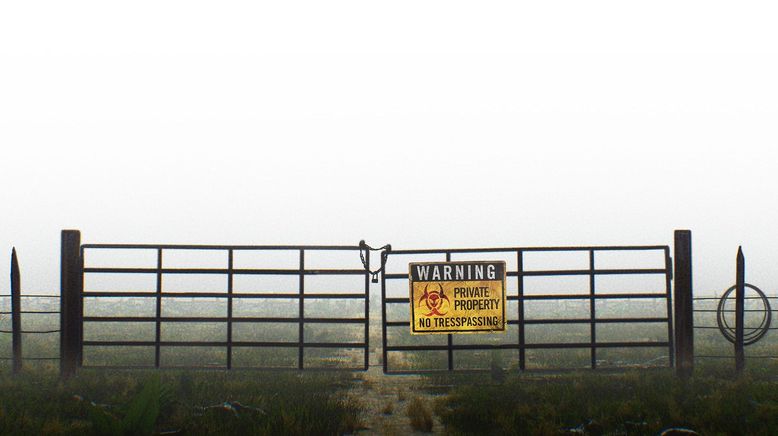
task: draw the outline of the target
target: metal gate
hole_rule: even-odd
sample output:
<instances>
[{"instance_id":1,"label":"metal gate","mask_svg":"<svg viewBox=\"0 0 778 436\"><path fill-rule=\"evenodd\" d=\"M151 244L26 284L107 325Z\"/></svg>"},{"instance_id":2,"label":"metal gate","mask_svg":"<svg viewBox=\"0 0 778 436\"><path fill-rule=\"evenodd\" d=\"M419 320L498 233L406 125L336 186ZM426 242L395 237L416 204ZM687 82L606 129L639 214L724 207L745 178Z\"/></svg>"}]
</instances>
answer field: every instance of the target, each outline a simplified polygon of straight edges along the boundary
<instances>
[{"instance_id":1,"label":"metal gate","mask_svg":"<svg viewBox=\"0 0 778 436\"><path fill-rule=\"evenodd\" d=\"M63 271L63 287L76 286L78 299L70 300L77 322L67 326L63 344L72 344L79 367L159 368L164 367L295 369L340 369L363 370L368 368L369 330L369 275L360 263L359 246L291 245L286 246L252 245L81 244L77 231L67 235L63 233L63 268L69 267L72 271ZM194 365L168 364L165 353L178 353L170 350L187 350L207 359ZM340 331L347 325L354 326L351 337L334 341L314 328L333 324ZM129 365L96 359L96 363L90 361L90 354L107 348L112 359L121 350L133 363ZM134 259L145 259L146 266L118 266L105 259L105 252L118 259L132 254ZM191 255L186 253L204 253L216 260L216 264L191 266L181 264ZM236 361L236 353L242 350L265 350L267 359L244 359L248 365ZM251 257L261 255L273 262L286 263L279 267L249 267ZM307 356L307 352L325 349L343 354L338 358ZM321 266L321 258L340 258L341 267ZM350 277L350 286L334 286L328 290L326 277L341 282ZM293 356L279 365L274 362L285 351ZM269 334L262 338L237 337L241 333ZM223 289L201 289L213 284L215 279L224 285ZM146 337L130 337L130 324ZM251 289L240 289L239 284L256 279ZM100 277L110 277L109 285L100 289ZM180 339L166 334L167 329L189 338ZM127 289L144 281L149 285L143 289ZM116 310L128 310L133 313L115 315ZM204 338L218 329L217 338ZM75 247L78 252L68 254L68 247ZM176 304L184 306L184 310L172 309ZM348 305L352 312L337 309ZM147 357L143 362L138 361L141 354ZM66 259L77 255L77 262Z\"/></svg>"},{"instance_id":2,"label":"metal gate","mask_svg":"<svg viewBox=\"0 0 778 436\"><path fill-rule=\"evenodd\" d=\"M380 250L382 364L384 372L391 373L507 368L519 370L566 369L549 365L536 354L572 352L584 361L570 364L566 368L622 368L628 366L684 366L691 354L691 258L688 231L676 231L675 264L675 304L673 308L673 264L667 245L623 246L527 247L393 250L390 246L374 249L364 245L233 245L81 244L80 231L68 230L62 232L60 365L63 376L72 375L78 367L162 368L166 367L366 370L369 366L370 286L379 273L370 269L370 251ZM506 263L508 312L506 333L478 335L410 335L408 265L412 261L500 261ZM271 253L293 259L285 266L249 265L240 259L248 253ZM187 265L175 260L175 253L210 253L220 258L216 265ZM191 277L196 285L212 277L222 279L224 289L174 289L176 279ZM99 253L112 253L121 257L128 253L145 253L146 265L130 265L97 259ZM284 352L292 354L292 363L279 365L273 360L239 358L244 350L260 350L275 358ZM208 358L192 364L180 364L165 354L185 349ZM206 312L166 310L174 302L205 306ZM266 278L272 281L253 289L240 288L245 278ZM223 336L207 339L203 326L223 327ZM130 325L142 326L147 336L137 338L126 335ZM292 328L292 337L281 338L272 327L279 324ZM110 360L101 362L91 358L93 350L107 349ZM271 314L251 312L284 301L291 304L284 309L271 308ZM115 308L145 307L145 313L117 314ZM144 289L134 289L130 278L142 278L151 284ZM535 334L540 327L564 335L561 339ZM439 361L409 358L409 354L443 356ZM267 334L270 338L245 338L240 331ZM336 326L325 334L308 329L329 324ZM357 332L338 339L331 336L351 327ZM109 276L107 288L100 289L93 280ZM623 352L642 361L629 362L614 354ZM102 302L113 306L102 313L94 308ZM334 277L329 289L316 279ZM181 338L167 334L174 327L185 336ZM136 360L126 364L120 360L121 353ZM502 364L500 353L509 353L509 364ZM322 265L321 257L336 260L336 264ZM329 358L315 355L326 351L337 353ZM433 363L421 368L407 363ZM253 309L240 308L247 302L253 303Z\"/></svg>"},{"instance_id":3,"label":"metal gate","mask_svg":"<svg viewBox=\"0 0 778 436\"><path fill-rule=\"evenodd\" d=\"M666 349L667 355L662 357L671 368L674 362L671 284L673 271L669 246L651 246L531 247L451 249L390 250L385 252L386 268L381 277L383 364L384 373L411 373L471 369L469 365L456 365L456 353L465 351L508 350L518 351L516 366L519 370L528 369L528 350L588 349L588 366L594 368L601 366L598 357L598 350L629 348L651 348ZM508 312L508 326L517 329L515 340L490 334L474 340L472 335L436 335L431 339L410 335L408 317L394 316L390 312L407 313L410 302L408 295L408 262L417 260L432 261L484 260L506 260L508 267L508 303L517 306ZM574 325L588 327L588 338L568 341L533 341L527 335L527 329L546 325L567 326ZM643 339L639 337L614 341L599 339L598 326L626 326L635 325L661 325L661 338ZM439 361L440 367L420 369L392 361L392 354L422 354L436 352L445 354L445 362ZM654 312L653 316L628 316L608 313L602 306L609 301L630 302L647 302ZM567 314L551 316L540 315L527 306L542 302L566 305L570 302L583 303L586 314L574 316ZM536 268L529 264L530 256L537 255L578 256L578 265L572 267L550 268L546 267ZM530 282L539 278L561 281L573 277L584 279L586 289L559 289L554 292L543 292L541 286ZM620 291L604 287L604 279L610 277L630 278L638 287ZM623 265L625 259L631 259L650 258L652 265L646 265L647 259L639 260L637 266ZM658 287L652 290L640 289L641 284L650 281ZM622 261L620 267L607 266L615 258ZM485 359L481 357L474 359L483 364ZM489 369L481 365L478 369Z\"/></svg>"}]
</instances>

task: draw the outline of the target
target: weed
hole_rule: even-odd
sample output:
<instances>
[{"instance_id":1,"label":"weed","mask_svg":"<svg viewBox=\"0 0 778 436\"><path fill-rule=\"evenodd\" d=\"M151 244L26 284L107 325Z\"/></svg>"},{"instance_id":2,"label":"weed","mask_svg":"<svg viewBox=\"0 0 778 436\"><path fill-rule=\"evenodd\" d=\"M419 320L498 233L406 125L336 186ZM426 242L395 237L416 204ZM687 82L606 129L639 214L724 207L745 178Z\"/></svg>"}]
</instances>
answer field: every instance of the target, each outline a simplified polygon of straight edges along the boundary
<instances>
[{"instance_id":1,"label":"weed","mask_svg":"<svg viewBox=\"0 0 778 436\"><path fill-rule=\"evenodd\" d=\"M503 385L490 385L483 383L489 376L472 377L469 383L461 381L435 410L447 431L456 434L539 434L558 432L568 429L583 428L595 421L606 434L657 434L664 428L678 426L691 428L703 434L774 434L778 424L778 392L772 379L756 380L747 376L735 379L699 374L689 380L682 380L674 376L670 370L662 371L641 370L614 375L595 373L575 373L561 376L533 377L510 375Z\"/></svg>"},{"instance_id":2,"label":"weed","mask_svg":"<svg viewBox=\"0 0 778 436\"><path fill-rule=\"evenodd\" d=\"M408 404L406 411L410 419L410 422L413 429L425 432L431 432L434 424L431 410L422 399L418 397L414 397Z\"/></svg>"},{"instance_id":3,"label":"weed","mask_svg":"<svg viewBox=\"0 0 778 436\"><path fill-rule=\"evenodd\" d=\"M284 434L294 435L313 434L330 435L355 432L365 426L360 419L363 412L362 405L357 399L347 395L344 386L348 386L349 376L317 373L303 374L274 374L270 377L250 373L230 372L168 372L148 377L148 373L81 370L78 375L63 383L54 373L39 374L25 373L13 377L0 374L0 435L44 434L113 435L145 435L164 430L200 435L245 434L267 435Z\"/></svg>"}]
</instances>

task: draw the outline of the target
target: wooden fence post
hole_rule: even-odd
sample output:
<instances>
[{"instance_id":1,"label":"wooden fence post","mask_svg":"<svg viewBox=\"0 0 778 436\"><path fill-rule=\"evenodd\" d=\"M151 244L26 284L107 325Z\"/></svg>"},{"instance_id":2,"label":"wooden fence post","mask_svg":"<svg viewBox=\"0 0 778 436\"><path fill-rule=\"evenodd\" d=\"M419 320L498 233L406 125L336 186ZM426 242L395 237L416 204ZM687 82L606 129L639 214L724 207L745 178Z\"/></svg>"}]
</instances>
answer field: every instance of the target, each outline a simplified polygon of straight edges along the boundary
<instances>
[{"instance_id":1,"label":"wooden fence post","mask_svg":"<svg viewBox=\"0 0 778 436\"><path fill-rule=\"evenodd\" d=\"M735 360L736 372L741 373L745 367L744 340L744 321L745 311L744 307L745 295L745 262L742 247L739 247L736 260L736 309L735 332Z\"/></svg>"},{"instance_id":2,"label":"wooden fence post","mask_svg":"<svg viewBox=\"0 0 778 436\"><path fill-rule=\"evenodd\" d=\"M694 365L693 317L692 253L691 230L676 230L674 234L674 296L675 304L674 308L675 326L676 373L680 376L687 377L692 374Z\"/></svg>"},{"instance_id":3,"label":"wooden fence post","mask_svg":"<svg viewBox=\"0 0 778 436\"><path fill-rule=\"evenodd\" d=\"M21 299L20 270L15 247L12 248L11 263L11 301L12 323L12 370L14 374L20 372L22 368L22 347L21 324Z\"/></svg>"},{"instance_id":4,"label":"wooden fence post","mask_svg":"<svg viewBox=\"0 0 778 436\"><path fill-rule=\"evenodd\" d=\"M60 307L60 369L61 377L67 378L75 374L81 358L82 322L82 295L83 282L82 261L80 251L80 232L76 230L63 230L61 236L61 284Z\"/></svg>"}]
</instances>

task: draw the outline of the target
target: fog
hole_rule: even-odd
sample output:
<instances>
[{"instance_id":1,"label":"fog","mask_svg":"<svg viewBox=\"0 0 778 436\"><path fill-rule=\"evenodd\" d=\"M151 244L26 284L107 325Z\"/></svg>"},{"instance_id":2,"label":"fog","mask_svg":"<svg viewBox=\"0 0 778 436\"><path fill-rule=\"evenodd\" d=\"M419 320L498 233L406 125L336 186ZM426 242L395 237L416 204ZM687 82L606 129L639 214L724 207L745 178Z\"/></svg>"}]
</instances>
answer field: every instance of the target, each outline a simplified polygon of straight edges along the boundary
<instances>
[{"instance_id":1,"label":"fog","mask_svg":"<svg viewBox=\"0 0 778 436\"><path fill-rule=\"evenodd\" d=\"M0 265L9 265L11 246L18 248L25 291L56 291L59 286L59 231L65 228L81 229L83 242L286 244L390 244L396 248L634 244L672 244L673 229L693 230L695 288L719 292L733 284L736 248L742 244L747 260L747 279L772 295L778 293L777 202L778 36L774 5L658 2L643 6L615 2L476 5L464 2L395 2L379 5L361 2L285 2L279 5L135 2L127 6L92 2L25 2L0 5Z\"/></svg>"}]
</instances>

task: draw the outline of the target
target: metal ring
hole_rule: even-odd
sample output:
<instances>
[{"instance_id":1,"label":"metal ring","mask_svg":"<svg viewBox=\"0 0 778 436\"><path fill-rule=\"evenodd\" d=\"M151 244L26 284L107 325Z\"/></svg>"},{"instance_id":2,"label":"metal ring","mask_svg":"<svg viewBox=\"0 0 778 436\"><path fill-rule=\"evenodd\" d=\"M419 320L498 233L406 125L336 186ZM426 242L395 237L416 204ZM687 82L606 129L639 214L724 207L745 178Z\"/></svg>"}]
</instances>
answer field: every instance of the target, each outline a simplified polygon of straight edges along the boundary
<instances>
[{"instance_id":1,"label":"metal ring","mask_svg":"<svg viewBox=\"0 0 778 436\"><path fill-rule=\"evenodd\" d=\"M771 322L771 307L765 294L757 287L750 284L746 283L744 288L749 288L756 292L762 301L764 305L763 317L758 327L744 329L744 345L750 345L755 343L761 339L768 332ZM735 329L729 324L724 315L724 308L725 302L732 292L736 289L736 285L732 285L721 297L717 309L717 324L720 331L725 338L731 343L735 343Z\"/></svg>"},{"instance_id":2,"label":"metal ring","mask_svg":"<svg viewBox=\"0 0 778 436\"><path fill-rule=\"evenodd\" d=\"M763 317L758 327L746 329L744 327L744 345L749 345L755 343L763 337L769 327L771 319L771 312L769 303L762 291L752 285L746 284L744 285L756 291L759 295L765 305L765 311L763 311ZM717 310L717 322L721 331L730 342L735 343L735 338L734 334L735 328L730 326L726 318L723 314L725 312L724 308L725 300L737 286L733 286L723 295Z\"/></svg>"}]
</instances>

